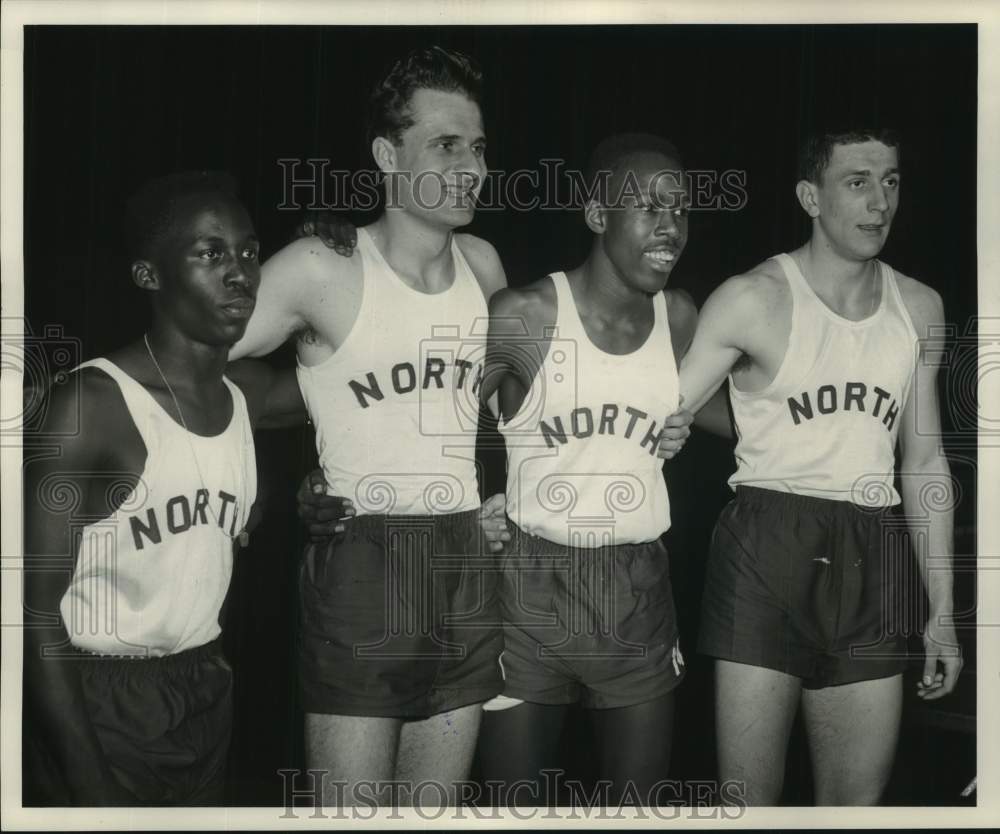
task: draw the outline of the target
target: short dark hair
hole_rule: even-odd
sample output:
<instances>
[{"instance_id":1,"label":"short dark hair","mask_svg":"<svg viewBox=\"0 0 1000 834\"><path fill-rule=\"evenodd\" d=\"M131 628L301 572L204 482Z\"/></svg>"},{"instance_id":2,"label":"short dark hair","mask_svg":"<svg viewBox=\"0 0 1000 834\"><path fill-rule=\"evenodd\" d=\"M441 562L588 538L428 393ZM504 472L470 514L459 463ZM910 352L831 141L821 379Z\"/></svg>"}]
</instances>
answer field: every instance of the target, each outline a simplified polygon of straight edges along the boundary
<instances>
[{"instance_id":1,"label":"short dark hair","mask_svg":"<svg viewBox=\"0 0 1000 834\"><path fill-rule=\"evenodd\" d=\"M606 184L617 173L626 159L639 153L654 153L662 155L676 162L681 169L683 164L679 151L671 141L659 136L643 133L622 133L607 137L598 144L590 156L585 172L585 181L588 195L593 195L602 203L607 203ZM609 176L601 178L601 172L610 172Z\"/></svg>"},{"instance_id":2,"label":"short dark hair","mask_svg":"<svg viewBox=\"0 0 1000 834\"><path fill-rule=\"evenodd\" d=\"M128 256L132 260L152 257L162 242L174 231L178 219L178 208L193 197L224 195L238 199L238 187L235 178L226 172L204 171L188 171L169 174L146 181L127 201L124 220L125 238Z\"/></svg>"},{"instance_id":3,"label":"short dark hair","mask_svg":"<svg viewBox=\"0 0 1000 834\"><path fill-rule=\"evenodd\" d=\"M841 145L856 144L871 141L877 141L896 150L898 155L900 148L899 135L894 130L887 128L854 128L845 130L817 132L809 136L801 146L798 163L798 179L819 184L832 156L835 147Z\"/></svg>"},{"instance_id":4,"label":"short dark hair","mask_svg":"<svg viewBox=\"0 0 1000 834\"><path fill-rule=\"evenodd\" d=\"M414 123L409 107L410 101L417 89L425 89L462 93L478 105L481 101L482 73L474 60L465 54L435 46L415 50L397 60L374 86L368 101L367 136L369 143L379 136L386 137L395 145L400 145L404 131Z\"/></svg>"}]
</instances>

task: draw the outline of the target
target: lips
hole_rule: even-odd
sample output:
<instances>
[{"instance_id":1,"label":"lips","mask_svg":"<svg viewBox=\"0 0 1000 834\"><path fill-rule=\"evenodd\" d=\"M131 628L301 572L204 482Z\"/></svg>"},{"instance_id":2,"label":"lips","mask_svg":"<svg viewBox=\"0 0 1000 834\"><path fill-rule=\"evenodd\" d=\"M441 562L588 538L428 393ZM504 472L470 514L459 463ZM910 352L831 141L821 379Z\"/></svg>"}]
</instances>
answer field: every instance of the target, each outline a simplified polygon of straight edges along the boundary
<instances>
[{"instance_id":1,"label":"lips","mask_svg":"<svg viewBox=\"0 0 1000 834\"><path fill-rule=\"evenodd\" d=\"M446 192L450 197L454 198L460 207L470 207L476 204L476 194L472 188L447 187Z\"/></svg>"},{"instance_id":2,"label":"lips","mask_svg":"<svg viewBox=\"0 0 1000 834\"><path fill-rule=\"evenodd\" d=\"M669 268L677 258L678 254L675 250L668 248L657 248L655 249L647 250L643 253L643 257L655 267L662 269Z\"/></svg>"},{"instance_id":3,"label":"lips","mask_svg":"<svg viewBox=\"0 0 1000 834\"><path fill-rule=\"evenodd\" d=\"M871 233L879 233L885 228L883 224L859 224L858 228L866 232Z\"/></svg>"},{"instance_id":4,"label":"lips","mask_svg":"<svg viewBox=\"0 0 1000 834\"><path fill-rule=\"evenodd\" d=\"M225 304L221 305L221 309L230 317L240 319L245 319L250 317L255 307L255 300L248 298L239 298Z\"/></svg>"}]
</instances>

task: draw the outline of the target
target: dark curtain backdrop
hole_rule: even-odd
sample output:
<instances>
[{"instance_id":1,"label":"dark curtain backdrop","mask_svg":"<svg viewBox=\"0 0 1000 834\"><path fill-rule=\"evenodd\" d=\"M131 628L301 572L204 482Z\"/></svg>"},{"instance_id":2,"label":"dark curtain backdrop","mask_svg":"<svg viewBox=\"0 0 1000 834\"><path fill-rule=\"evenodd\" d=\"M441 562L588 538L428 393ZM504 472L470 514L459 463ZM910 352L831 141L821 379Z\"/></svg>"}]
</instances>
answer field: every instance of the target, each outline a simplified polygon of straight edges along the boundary
<instances>
[{"instance_id":1,"label":"dark curtain backdrop","mask_svg":"<svg viewBox=\"0 0 1000 834\"><path fill-rule=\"evenodd\" d=\"M89 359L143 333L147 310L118 250L122 203L145 177L180 169L222 168L236 175L268 256L286 243L297 214L277 209L285 194L280 159L328 158L331 169L371 168L361 120L368 88L390 59L415 46L434 43L472 53L485 69L484 111L491 169L537 169L541 159L563 159L569 169L582 167L593 144L614 131L641 130L664 134L680 146L688 169L745 171L748 202L740 211L697 211L691 219L689 245L671 280L701 302L725 278L804 241L808 229L794 196L796 147L814 126L836 124L890 125L902 131L902 200L884 260L939 290L957 337L949 345L959 352L976 308L976 27L963 25L857 26L335 27L28 27L25 36L25 290L28 325L36 335L57 324ZM226 643L238 675L238 706L233 748L231 798L233 803L278 804L282 795L276 768L302 766L292 650L295 616L295 575L301 542L291 497L298 479L316 461L310 429L258 434L258 456L267 515L249 550L240 555L227 608ZM725 479L734 467L728 443L698 435L668 472L675 522L667 540L690 673L680 693L674 771L679 779L711 779L714 774L710 665L693 654L705 550L715 516L729 495ZM930 717L911 703L889 801L917 804L951 802L975 771L975 738L955 730L974 709L973 691ZM589 240L578 211L481 211L470 229L496 245L513 286L581 262ZM952 374L942 379L947 446L963 497L956 516L958 554L974 554L975 455L973 379ZM789 801L809 801L807 754L799 743L789 756ZM484 487L494 491L503 480L503 461L489 428L483 434ZM579 722L566 739L567 758L582 762L587 727ZM975 598L973 577L963 573L958 582L959 607ZM376 213L355 211L355 223L369 222ZM287 365L293 356L286 348L272 360ZM961 633L972 661L971 627Z\"/></svg>"}]
</instances>

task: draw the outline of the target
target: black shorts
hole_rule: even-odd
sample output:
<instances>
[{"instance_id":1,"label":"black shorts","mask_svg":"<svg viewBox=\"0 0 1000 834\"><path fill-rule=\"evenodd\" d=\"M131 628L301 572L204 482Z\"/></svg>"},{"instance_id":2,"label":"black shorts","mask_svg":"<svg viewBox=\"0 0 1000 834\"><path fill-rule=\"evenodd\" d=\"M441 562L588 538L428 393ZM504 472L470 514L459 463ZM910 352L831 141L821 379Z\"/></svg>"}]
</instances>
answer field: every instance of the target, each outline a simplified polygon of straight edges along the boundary
<instances>
[{"instance_id":1,"label":"black shorts","mask_svg":"<svg viewBox=\"0 0 1000 834\"><path fill-rule=\"evenodd\" d=\"M674 663L678 637L667 553L661 541L594 548L572 548L526 533L510 522L512 539L502 559L500 600L504 631L504 696L541 704L579 703L588 708L616 708L647 702L672 690L683 676L683 662Z\"/></svg>"},{"instance_id":2,"label":"black shorts","mask_svg":"<svg viewBox=\"0 0 1000 834\"><path fill-rule=\"evenodd\" d=\"M217 640L197 648L164 657L118 658L85 654L65 661L78 664L88 714L115 779L135 798L135 806L199 806L224 804L225 770L232 725L232 673ZM70 805L70 796L62 775L38 737L30 744L26 738L24 797L26 805Z\"/></svg>"},{"instance_id":3,"label":"black shorts","mask_svg":"<svg viewBox=\"0 0 1000 834\"><path fill-rule=\"evenodd\" d=\"M886 677L901 673L906 665L906 641L899 628L898 548L882 546L890 533L884 509L859 507L851 503L741 486L735 499L724 508L713 534L705 584L699 642L700 652L722 659L777 670L801 678L805 688L818 688Z\"/></svg>"},{"instance_id":4,"label":"black shorts","mask_svg":"<svg viewBox=\"0 0 1000 834\"><path fill-rule=\"evenodd\" d=\"M488 700L503 689L497 661L503 643L496 603L496 557L482 546L477 510L436 516L363 515L349 521L344 536L324 546L306 548L300 579L301 600L300 671L304 710L310 713L417 719Z\"/></svg>"}]
</instances>

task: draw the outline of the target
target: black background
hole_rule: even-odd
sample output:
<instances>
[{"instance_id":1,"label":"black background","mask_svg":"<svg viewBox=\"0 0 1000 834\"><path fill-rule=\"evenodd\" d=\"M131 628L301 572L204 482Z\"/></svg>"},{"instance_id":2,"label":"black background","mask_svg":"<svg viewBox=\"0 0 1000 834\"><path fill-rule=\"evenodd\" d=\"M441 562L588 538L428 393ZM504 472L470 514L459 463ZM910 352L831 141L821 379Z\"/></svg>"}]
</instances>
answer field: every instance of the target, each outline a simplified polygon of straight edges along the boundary
<instances>
[{"instance_id":1,"label":"black background","mask_svg":"<svg viewBox=\"0 0 1000 834\"><path fill-rule=\"evenodd\" d=\"M903 134L901 205L883 259L940 291L959 338L952 341L953 363L942 379L946 444L962 497L956 515L956 553L974 554L975 448L972 381L953 370L976 309L976 27L967 25L853 26L321 27L30 27L25 30L25 300L29 331L37 334L54 324L90 359L142 334L147 322L146 303L131 283L118 246L123 201L144 178L177 169L226 169L238 178L267 256L285 244L298 215L277 210L285 190L279 159L329 158L332 169L371 168L361 120L368 88L391 59L416 46L434 43L469 52L485 72L484 114L492 170L537 169L543 157L581 168L593 144L614 131L641 130L667 135L681 148L688 169L745 171L749 200L742 210L693 213L688 246L670 281L702 301L722 279L803 242L809 230L794 197L796 147L816 126L856 124L895 126ZM311 429L258 434L258 460L267 501L265 521L238 560L226 613L226 644L237 674L238 698L231 770L231 802L271 806L283 800L277 768L303 765L292 655L295 613L294 579L301 545L292 499L295 484L315 460ZM714 520L729 494L724 480L734 467L727 443L695 434L685 453L667 469L675 523L667 538L690 674L680 693L673 776L708 780L714 776L710 665L693 655L706 544ZM962 715L974 714L974 672L966 671L961 696L931 711L908 700L904 735L888 801L908 804L951 803L975 771L975 742ZM514 286L581 262L589 240L578 211L480 211L470 230L494 243ZM788 802L809 802L807 754L798 742L789 753ZM489 429L483 436L484 486L494 491L502 482L503 463ZM565 738L572 771L588 775L583 720ZM957 585L958 609L974 598L973 578L961 573ZM959 631L972 665L972 628ZM375 214L354 212L355 223L370 222ZM293 355L285 348L273 361L289 364Z\"/></svg>"}]
</instances>

